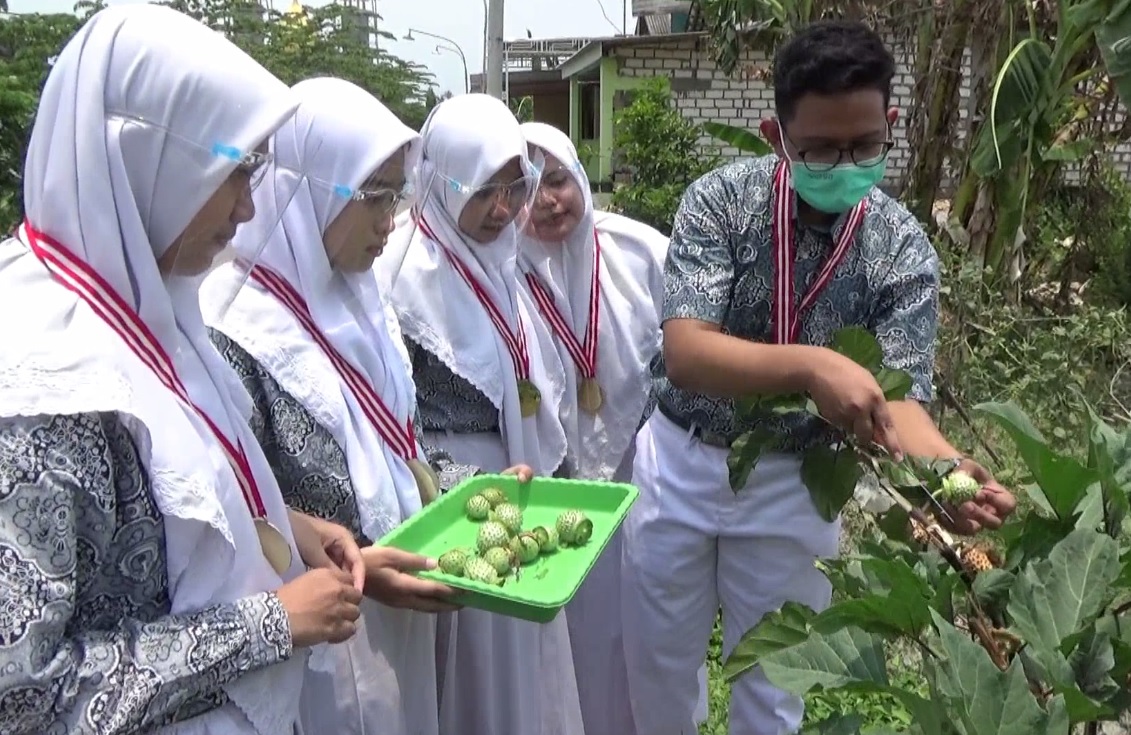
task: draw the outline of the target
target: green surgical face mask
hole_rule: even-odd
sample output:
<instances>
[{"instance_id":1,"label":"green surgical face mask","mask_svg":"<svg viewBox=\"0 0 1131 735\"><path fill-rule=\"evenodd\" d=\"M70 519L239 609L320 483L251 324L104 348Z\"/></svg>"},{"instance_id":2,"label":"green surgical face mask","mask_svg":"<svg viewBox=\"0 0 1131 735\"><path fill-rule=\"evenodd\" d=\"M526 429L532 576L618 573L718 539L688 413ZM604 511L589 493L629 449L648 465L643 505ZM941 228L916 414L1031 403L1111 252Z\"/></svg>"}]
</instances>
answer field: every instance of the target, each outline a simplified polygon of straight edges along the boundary
<instances>
[{"instance_id":1,"label":"green surgical face mask","mask_svg":"<svg viewBox=\"0 0 1131 735\"><path fill-rule=\"evenodd\" d=\"M849 210L865 198L873 187L882 181L886 168L886 155L877 160L867 162L862 166L851 162L839 164L825 171L812 171L799 161L789 161L793 187L797 195L807 203L819 211L830 214L840 214Z\"/></svg>"}]
</instances>

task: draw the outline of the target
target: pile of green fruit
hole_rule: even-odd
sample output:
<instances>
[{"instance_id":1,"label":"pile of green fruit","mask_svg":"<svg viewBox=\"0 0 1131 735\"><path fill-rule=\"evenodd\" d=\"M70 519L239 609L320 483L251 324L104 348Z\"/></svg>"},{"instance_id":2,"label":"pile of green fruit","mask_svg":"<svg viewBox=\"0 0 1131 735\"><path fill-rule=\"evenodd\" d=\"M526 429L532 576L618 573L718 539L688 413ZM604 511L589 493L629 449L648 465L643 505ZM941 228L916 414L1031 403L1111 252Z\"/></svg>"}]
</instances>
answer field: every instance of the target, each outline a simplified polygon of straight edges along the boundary
<instances>
[{"instance_id":1,"label":"pile of green fruit","mask_svg":"<svg viewBox=\"0 0 1131 735\"><path fill-rule=\"evenodd\" d=\"M488 488L468 499L465 508L468 519L480 523L475 549L452 549L439 556L438 567L443 573L501 587L512 572L518 577L521 567L537 560L540 556L556 552L560 546L583 546L590 540L593 528L592 523L580 510L567 510L559 515L554 526L539 526L529 530L523 530L523 514L521 508L507 501L505 494L498 488Z\"/></svg>"}]
</instances>

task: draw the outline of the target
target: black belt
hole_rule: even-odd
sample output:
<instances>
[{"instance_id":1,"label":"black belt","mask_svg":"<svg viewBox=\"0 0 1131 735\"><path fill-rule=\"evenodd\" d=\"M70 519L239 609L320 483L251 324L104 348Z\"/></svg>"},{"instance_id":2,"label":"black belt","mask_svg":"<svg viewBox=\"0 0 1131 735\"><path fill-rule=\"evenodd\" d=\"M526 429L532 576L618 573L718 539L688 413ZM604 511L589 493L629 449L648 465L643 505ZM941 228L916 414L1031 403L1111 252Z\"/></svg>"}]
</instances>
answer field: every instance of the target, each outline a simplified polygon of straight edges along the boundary
<instances>
[{"instance_id":1,"label":"black belt","mask_svg":"<svg viewBox=\"0 0 1131 735\"><path fill-rule=\"evenodd\" d=\"M705 444L721 448L730 448L732 441L727 435L705 429L698 424L686 420L667 407L661 401L656 404L658 412L682 430L689 432L694 437Z\"/></svg>"}]
</instances>

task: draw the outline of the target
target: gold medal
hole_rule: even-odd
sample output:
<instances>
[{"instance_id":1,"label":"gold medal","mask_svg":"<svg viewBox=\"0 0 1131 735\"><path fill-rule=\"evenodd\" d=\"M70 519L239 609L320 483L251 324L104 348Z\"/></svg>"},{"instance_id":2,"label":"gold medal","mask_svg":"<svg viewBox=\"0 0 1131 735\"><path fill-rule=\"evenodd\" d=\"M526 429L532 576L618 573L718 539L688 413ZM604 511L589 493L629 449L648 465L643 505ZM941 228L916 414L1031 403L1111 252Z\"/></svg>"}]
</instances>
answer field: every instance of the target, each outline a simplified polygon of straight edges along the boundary
<instances>
[{"instance_id":1,"label":"gold medal","mask_svg":"<svg viewBox=\"0 0 1131 735\"><path fill-rule=\"evenodd\" d=\"M522 418L529 418L535 415L539 409L541 397L539 389L530 381L526 379L523 379L518 381L518 391L520 403L520 411Z\"/></svg>"},{"instance_id":2,"label":"gold medal","mask_svg":"<svg viewBox=\"0 0 1131 735\"><path fill-rule=\"evenodd\" d=\"M422 506L426 506L438 497L440 490L440 482L439 477L432 467L418 458L409 459L407 463L416 483Z\"/></svg>"},{"instance_id":3,"label":"gold medal","mask_svg":"<svg viewBox=\"0 0 1131 735\"><path fill-rule=\"evenodd\" d=\"M277 528L264 518L256 518L254 523L263 554L277 574L282 575L290 568L293 558L292 549L285 537Z\"/></svg>"},{"instance_id":4,"label":"gold medal","mask_svg":"<svg viewBox=\"0 0 1131 735\"><path fill-rule=\"evenodd\" d=\"M603 404L603 393L602 389L595 378L584 378L581 383L578 390L578 403L582 410L590 414L595 414L599 412Z\"/></svg>"}]
</instances>

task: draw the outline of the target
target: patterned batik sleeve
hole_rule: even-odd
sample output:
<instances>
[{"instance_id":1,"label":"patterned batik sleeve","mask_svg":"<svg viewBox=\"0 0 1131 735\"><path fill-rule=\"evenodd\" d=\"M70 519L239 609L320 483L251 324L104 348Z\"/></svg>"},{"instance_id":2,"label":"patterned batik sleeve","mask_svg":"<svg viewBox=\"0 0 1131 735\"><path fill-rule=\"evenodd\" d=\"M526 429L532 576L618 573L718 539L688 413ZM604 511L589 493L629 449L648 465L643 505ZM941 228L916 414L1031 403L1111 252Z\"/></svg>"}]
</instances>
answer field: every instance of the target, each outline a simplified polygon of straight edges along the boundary
<instances>
[{"instance_id":1,"label":"patterned batik sleeve","mask_svg":"<svg viewBox=\"0 0 1131 735\"><path fill-rule=\"evenodd\" d=\"M440 478L440 492L447 492L466 479L482 474L482 470L474 466L457 463L447 451L432 445L428 445L423 442L423 433L418 420L414 424L417 442L423 450L425 459Z\"/></svg>"},{"instance_id":2,"label":"patterned batik sleeve","mask_svg":"<svg viewBox=\"0 0 1131 735\"><path fill-rule=\"evenodd\" d=\"M289 658L292 651L287 615L274 593L264 593L186 615L168 616L163 529L132 439L115 414L0 418L0 644L0 732L10 735L65 733L72 735L134 735L170 721L179 710L194 710L193 702L215 697L220 688L244 674Z\"/></svg>"},{"instance_id":3,"label":"patterned batik sleeve","mask_svg":"<svg viewBox=\"0 0 1131 735\"><path fill-rule=\"evenodd\" d=\"M934 397L933 378L939 311L940 264L935 250L918 224L910 221L896 241L896 255L887 274L881 280L870 325L883 349L885 366L905 371L912 377L912 387L906 398L929 403Z\"/></svg>"},{"instance_id":4,"label":"patterned batik sleeve","mask_svg":"<svg viewBox=\"0 0 1131 735\"><path fill-rule=\"evenodd\" d=\"M664 295L663 320L686 318L722 325L728 310L735 269L730 227L727 220L729 189L718 171L701 178L689 187L676 214L664 269Z\"/></svg>"}]
</instances>

